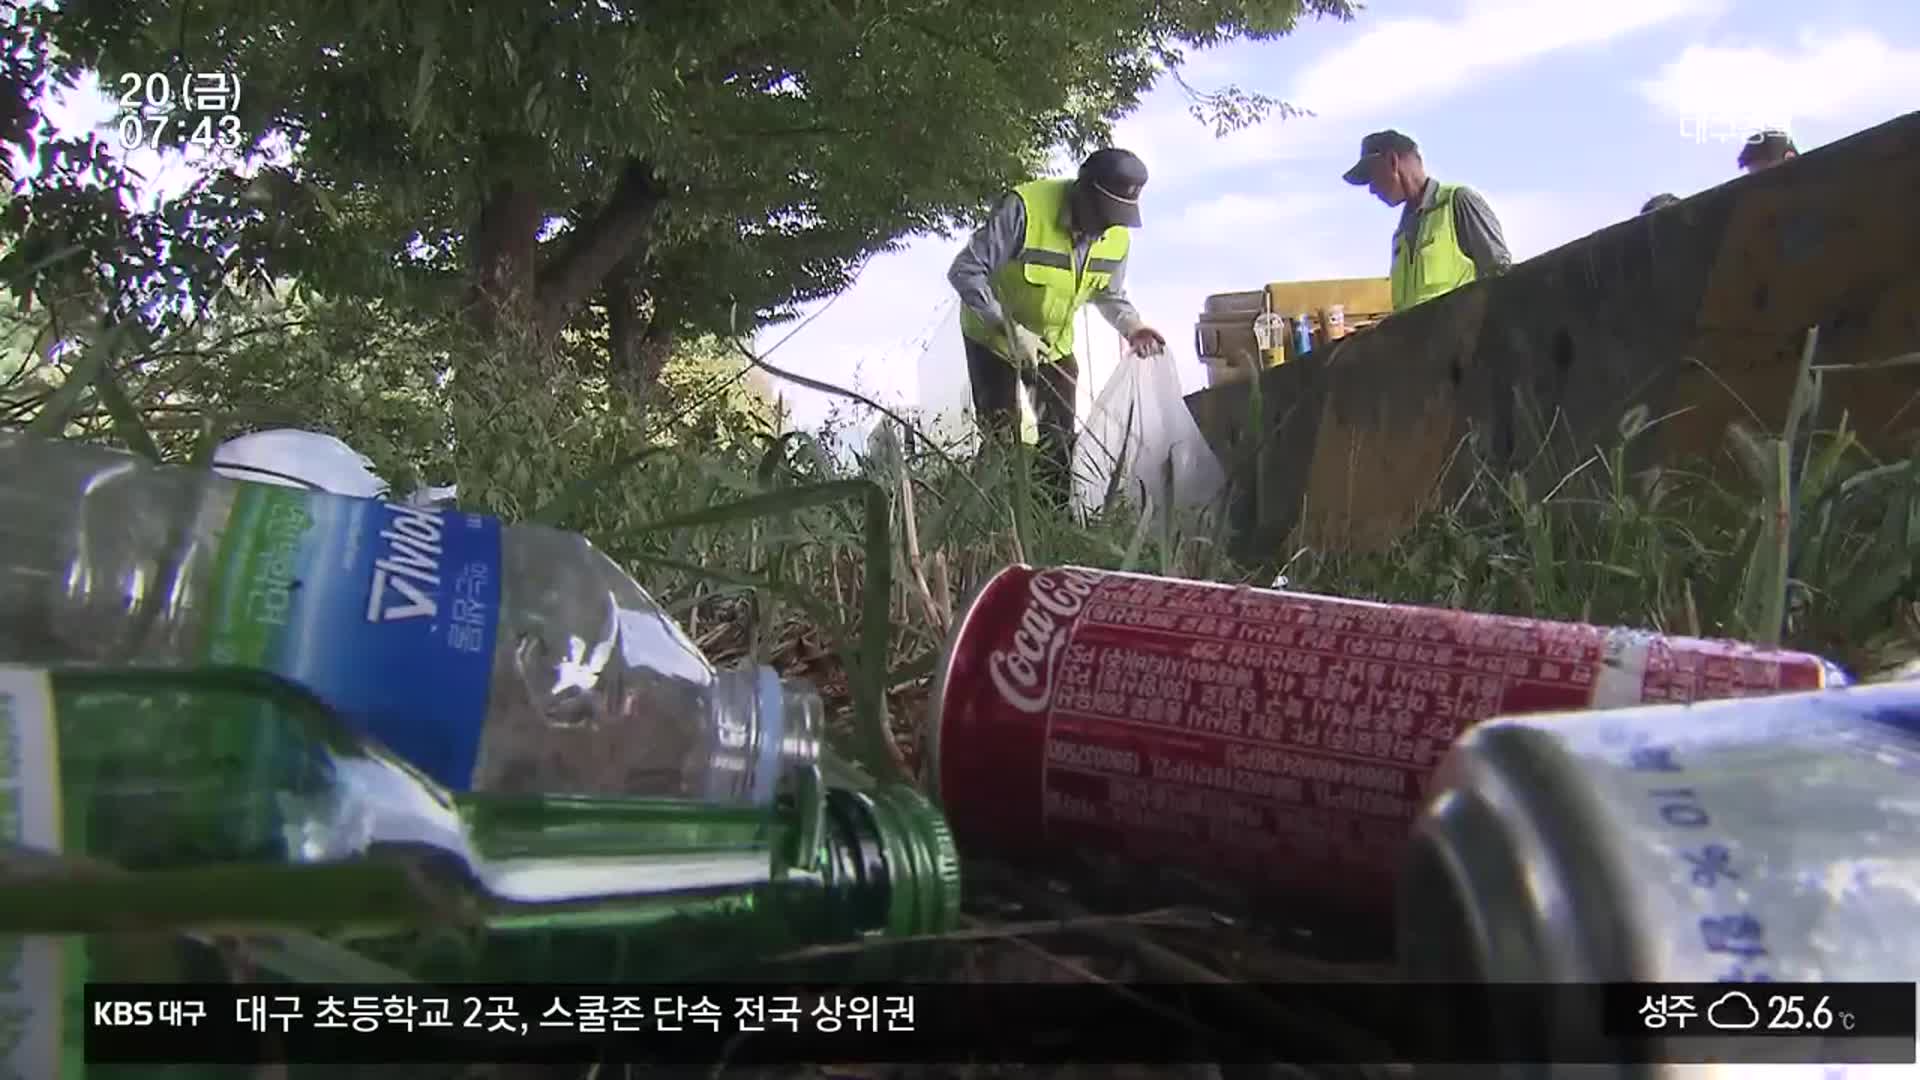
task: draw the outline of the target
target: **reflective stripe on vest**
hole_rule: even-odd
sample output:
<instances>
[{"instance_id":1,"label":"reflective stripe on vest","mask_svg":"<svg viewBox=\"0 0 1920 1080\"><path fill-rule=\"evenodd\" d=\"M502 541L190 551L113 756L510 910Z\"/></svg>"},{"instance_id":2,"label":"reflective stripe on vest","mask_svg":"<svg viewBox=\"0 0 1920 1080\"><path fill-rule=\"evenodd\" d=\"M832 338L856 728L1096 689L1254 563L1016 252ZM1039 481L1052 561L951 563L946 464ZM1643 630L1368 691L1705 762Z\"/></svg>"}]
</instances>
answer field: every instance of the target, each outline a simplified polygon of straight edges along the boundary
<instances>
[{"instance_id":1,"label":"reflective stripe on vest","mask_svg":"<svg viewBox=\"0 0 1920 1080\"><path fill-rule=\"evenodd\" d=\"M1068 194L1072 181L1061 179L1033 181L1013 189L1023 202L1027 230L1022 251L991 277L994 293L1007 317L1037 334L1050 348L1049 361L1073 354L1077 344L1073 317L1095 292L1107 287L1128 253L1130 238L1125 226L1113 226L1093 241L1078 275L1074 270L1073 238L1065 222ZM1003 332L989 327L969 309L962 308L961 321L964 336L1004 356L1010 351Z\"/></svg>"},{"instance_id":2,"label":"reflective stripe on vest","mask_svg":"<svg viewBox=\"0 0 1920 1080\"><path fill-rule=\"evenodd\" d=\"M1460 248L1457 237L1453 201L1458 185L1440 184L1437 189L1434 207L1418 215L1414 229L1395 235L1390 281L1393 310L1397 312L1432 299L1475 280L1477 273L1474 263ZM1407 243L1410 234L1415 243L1410 250Z\"/></svg>"}]
</instances>

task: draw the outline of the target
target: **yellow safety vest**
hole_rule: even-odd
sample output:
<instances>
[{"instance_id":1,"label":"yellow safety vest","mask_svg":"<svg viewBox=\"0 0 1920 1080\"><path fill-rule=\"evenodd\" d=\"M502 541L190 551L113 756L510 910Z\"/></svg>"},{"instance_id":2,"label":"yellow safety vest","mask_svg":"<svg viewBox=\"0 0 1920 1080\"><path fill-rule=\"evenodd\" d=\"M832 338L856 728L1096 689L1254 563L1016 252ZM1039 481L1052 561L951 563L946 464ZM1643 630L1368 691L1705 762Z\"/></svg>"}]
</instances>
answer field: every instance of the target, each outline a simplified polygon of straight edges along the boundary
<instances>
[{"instance_id":1,"label":"yellow safety vest","mask_svg":"<svg viewBox=\"0 0 1920 1080\"><path fill-rule=\"evenodd\" d=\"M1059 179L1033 181L1013 189L1025 207L1026 229L1023 250L990 278L1004 315L1038 335L1050 348L1049 361L1072 355L1077 341L1073 317L1094 293L1108 286L1129 251L1130 235L1125 226L1111 226L1089 246L1084 265L1075 268L1073 238L1066 221L1067 197L1072 181ZM1005 330L989 326L969 308L961 308L962 335L1005 357L1010 352Z\"/></svg>"},{"instance_id":2,"label":"yellow safety vest","mask_svg":"<svg viewBox=\"0 0 1920 1080\"><path fill-rule=\"evenodd\" d=\"M1437 189L1434 207L1418 214L1414 228L1395 235L1390 281L1392 306L1395 312L1423 303L1475 280L1477 272L1474 262L1460 249L1456 233L1453 199L1459 185L1440 184Z\"/></svg>"}]
</instances>

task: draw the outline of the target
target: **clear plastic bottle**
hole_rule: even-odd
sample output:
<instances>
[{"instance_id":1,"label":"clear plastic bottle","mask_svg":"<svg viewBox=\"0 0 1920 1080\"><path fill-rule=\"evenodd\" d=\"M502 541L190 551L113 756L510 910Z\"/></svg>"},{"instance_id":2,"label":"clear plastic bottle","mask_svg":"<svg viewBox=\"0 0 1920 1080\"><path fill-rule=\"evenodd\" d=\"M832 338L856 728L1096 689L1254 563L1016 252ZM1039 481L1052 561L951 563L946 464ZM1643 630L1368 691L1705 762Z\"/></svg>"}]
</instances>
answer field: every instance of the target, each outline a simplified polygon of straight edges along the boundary
<instances>
[{"instance_id":1,"label":"clear plastic bottle","mask_svg":"<svg viewBox=\"0 0 1920 1080\"><path fill-rule=\"evenodd\" d=\"M528 794L623 794L765 804L787 766L816 762L824 722L813 688L761 666L717 671L639 584L581 536L535 525L508 525L482 515L233 481L206 470L159 466L107 448L0 433L0 660L35 663L234 664L267 669L301 683L448 789Z\"/></svg>"}]
</instances>

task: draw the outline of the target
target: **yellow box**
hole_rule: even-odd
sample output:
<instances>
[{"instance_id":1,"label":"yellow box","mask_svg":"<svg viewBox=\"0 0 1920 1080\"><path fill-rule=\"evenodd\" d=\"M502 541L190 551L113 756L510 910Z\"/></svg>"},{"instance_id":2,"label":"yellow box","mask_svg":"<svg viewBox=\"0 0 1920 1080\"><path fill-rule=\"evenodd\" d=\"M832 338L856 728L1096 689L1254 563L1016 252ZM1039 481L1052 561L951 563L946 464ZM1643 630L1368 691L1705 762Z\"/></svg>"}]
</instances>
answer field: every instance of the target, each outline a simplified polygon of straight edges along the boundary
<instances>
[{"instance_id":1,"label":"yellow box","mask_svg":"<svg viewBox=\"0 0 1920 1080\"><path fill-rule=\"evenodd\" d=\"M1295 282L1270 283L1266 287L1268 310L1291 318L1303 312L1318 312L1332 305L1343 305L1348 317L1383 314L1391 311L1391 292L1388 278L1381 277Z\"/></svg>"}]
</instances>

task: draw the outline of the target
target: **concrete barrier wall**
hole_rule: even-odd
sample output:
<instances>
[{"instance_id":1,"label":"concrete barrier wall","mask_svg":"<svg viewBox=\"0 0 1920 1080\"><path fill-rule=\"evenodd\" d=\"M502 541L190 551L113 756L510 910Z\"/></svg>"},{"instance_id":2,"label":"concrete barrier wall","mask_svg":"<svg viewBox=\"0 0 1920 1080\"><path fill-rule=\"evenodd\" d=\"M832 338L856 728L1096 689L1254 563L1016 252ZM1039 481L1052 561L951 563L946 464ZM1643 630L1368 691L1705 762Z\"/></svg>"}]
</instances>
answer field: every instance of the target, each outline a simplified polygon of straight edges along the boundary
<instances>
[{"instance_id":1,"label":"concrete barrier wall","mask_svg":"<svg viewBox=\"0 0 1920 1080\"><path fill-rule=\"evenodd\" d=\"M1805 333L1817 325L1824 382L1821 423L1830 427L1844 411L1868 448L1882 456L1912 453L1920 426L1920 366L1855 369L1920 351L1920 113L1912 113L1754 176L1737 179L1653 214L1638 216L1520 264L1501 279L1473 284L1263 375L1258 384L1223 385L1189 396L1190 409L1236 480L1236 532L1242 557L1278 556L1290 538L1326 549L1383 547L1437 497L1459 489L1475 463L1459 460L1471 431L1481 459L1504 470L1534 459L1544 419L1561 449L1615 444L1620 420L1637 404L1665 420L1634 444L1644 463L1706 456L1726 462L1727 426L1737 420L1776 432L1785 420Z\"/></svg>"}]
</instances>

